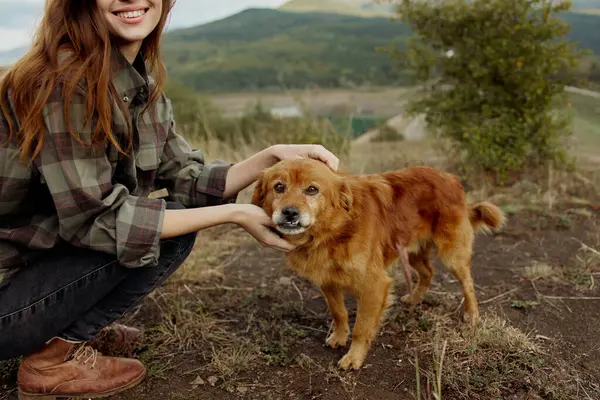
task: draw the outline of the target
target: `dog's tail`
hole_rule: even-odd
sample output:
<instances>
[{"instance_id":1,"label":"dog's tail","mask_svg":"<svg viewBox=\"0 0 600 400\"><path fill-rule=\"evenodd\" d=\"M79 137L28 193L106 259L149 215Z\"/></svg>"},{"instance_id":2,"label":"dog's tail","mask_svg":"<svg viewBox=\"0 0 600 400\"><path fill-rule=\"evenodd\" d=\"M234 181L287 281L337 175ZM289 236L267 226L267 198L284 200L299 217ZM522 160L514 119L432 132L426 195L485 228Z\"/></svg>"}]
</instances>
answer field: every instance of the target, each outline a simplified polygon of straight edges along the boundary
<instances>
[{"instance_id":1,"label":"dog's tail","mask_svg":"<svg viewBox=\"0 0 600 400\"><path fill-rule=\"evenodd\" d=\"M472 226L476 233L481 232L490 233L492 229L499 229L503 227L506 222L506 216L499 207L487 201L483 201L469 206L469 218Z\"/></svg>"}]
</instances>

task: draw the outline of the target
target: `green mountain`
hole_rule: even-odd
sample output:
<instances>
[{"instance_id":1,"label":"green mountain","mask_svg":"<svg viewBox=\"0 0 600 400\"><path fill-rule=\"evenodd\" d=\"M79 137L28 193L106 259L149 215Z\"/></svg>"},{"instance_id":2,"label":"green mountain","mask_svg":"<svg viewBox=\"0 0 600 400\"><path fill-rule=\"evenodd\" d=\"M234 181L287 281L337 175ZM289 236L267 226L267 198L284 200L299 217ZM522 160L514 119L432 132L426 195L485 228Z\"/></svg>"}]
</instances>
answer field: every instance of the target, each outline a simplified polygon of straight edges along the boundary
<instances>
[{"instance_id":1,"label":"green mountain","mask_svg":"<svg viewBox=\"0 0 600 400\"><path fill-rule=\"evenodd\" d=\"M229 91L279 88L283 85L296 88L317 85L323 87L335 87L366 83L383 84L402 82L404 78L390 61L387 55L374 51L378 47L406 39L410 33L410 28L399 23L392 23L383 18L364 18L333 14L285 12L267 9L251 9L222 20L196 27L172 32L166 36L163 50L169 74L185 84L198 90L213 91Z\"/></svg>"},{"instance_id":2,"label":"green mountain","mask_svg":"<svg viewBox=\"0 0 600 400\"><path fill-rule=\"evenodd\" d=\"M164 54L169 74L189 87L203 91L228 91L277 89L282 87L295 88L305 88L314 85L321 87L346 87L354 85L400 85L408 83L407 77L385 54L376 52L377 47L404 42L412 32L409 27L397 21L393 22L386 18L363 18L355 16L329 13L301 13L264 9L251 9L219 21L200 26L170 32L165 38ZM579 43L580 47L592 49L596 54L600 54L600 16L569 13L562 17L573 25L569 38Z\"/></svg>"}]
</instances>

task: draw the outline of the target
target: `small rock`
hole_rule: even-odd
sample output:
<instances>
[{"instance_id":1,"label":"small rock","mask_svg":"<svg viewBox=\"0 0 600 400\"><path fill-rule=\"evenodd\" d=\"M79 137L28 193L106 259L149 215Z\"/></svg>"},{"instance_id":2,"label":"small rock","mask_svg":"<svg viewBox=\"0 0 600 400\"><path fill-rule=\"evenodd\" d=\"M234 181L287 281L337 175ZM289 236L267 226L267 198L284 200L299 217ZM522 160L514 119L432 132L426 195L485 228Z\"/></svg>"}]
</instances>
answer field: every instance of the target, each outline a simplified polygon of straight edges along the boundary
<instances>
[{"instance_id":1,"label":"small rock","mask_svg":"<svg viewBox=\"0 0 600 400\"><path fill-rule=\"evenodd\" d=\"M215 376L211 376L207 379L209 384L214 387L216 383L219 379L219 378Z\"/></svg>"},{"instance_id":2,"label":"small rock","mask_svg":"<svg viewBox=\"0 0 600 400\"><path fill-rule=\"evenodd\" d=\"M248 388L243 386L239 386L238 388L237 386L237 391L242 394L244 394L248 392Z\"/></svg>"},{"instance_id":3,"label":"small rock","mask_svg":"<svg viewBox=\"0 0 600 400\"><path fill-rule=\"evenodd\" d=\"M197 378L190 384L192 385L194 389L197 388L197 387L205 384L205 381L199 376L195 377Z\"/></svg>"},{"instance_id":4,"label":"small rock","mask_svg":"<svg viewBox=\"0 0 600 400\"><path fill-rule=\"evenodd\" d=\"M288 277L282 277L279 279L279 283L282 285L287 286L291 286L292 284L292 278Z\"/></svg>"}]
</instances>

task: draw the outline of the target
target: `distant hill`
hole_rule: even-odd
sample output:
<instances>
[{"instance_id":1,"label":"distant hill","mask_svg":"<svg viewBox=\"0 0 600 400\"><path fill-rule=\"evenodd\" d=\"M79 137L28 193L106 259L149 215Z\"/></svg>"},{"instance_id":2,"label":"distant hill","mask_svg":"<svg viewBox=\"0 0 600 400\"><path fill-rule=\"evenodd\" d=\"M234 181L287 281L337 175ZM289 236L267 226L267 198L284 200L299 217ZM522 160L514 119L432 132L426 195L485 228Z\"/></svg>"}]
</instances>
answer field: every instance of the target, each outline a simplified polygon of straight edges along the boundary
<instances>
[{"instance_id":1,"label":"distant hill","mask_svg":"<svg viewBox=\"0 0 600 400\"><path fill-rule=\"evenodd\" d=\"M339 87L368 84L376 85L407 84L406 77L385 54L376 53L375 48L388 45L393 41L400 43L409 37L411 31L409 27L399 22L391 22L386 18L365 18L339 14L286 12L268 9L252 9L213 23L171 32L165 38L164 55L170 76L197 90L214 91L262 90L279 88L283 85L290 88L304 88L311 85L323 87ZM569 38L579 43L580 47L592 49L596 54L600 54L600 16L569 13L562 17L573 25Z\"/></svg>"},{"instance_id":2,"label":"distant hill","mask_svg":"<svg viewBox=\"0 0 600 400\"><path fill-rule=\"evenodd\" d=\"M398 23L391 23L384 18L364 18L334 14L285 12L267 9L252 9L222 20L196 27L171 32L166 36L163 49L168 70L171 75L185 84L198 90L219 91L229 91L279 88L283 85L303 88L313 84L323 87L336 87L369 82L378 85L402 82L403 76L385 54L377 54L374 48L406 39L410 33L409 27Z\"/></svg>"}]
</instances>

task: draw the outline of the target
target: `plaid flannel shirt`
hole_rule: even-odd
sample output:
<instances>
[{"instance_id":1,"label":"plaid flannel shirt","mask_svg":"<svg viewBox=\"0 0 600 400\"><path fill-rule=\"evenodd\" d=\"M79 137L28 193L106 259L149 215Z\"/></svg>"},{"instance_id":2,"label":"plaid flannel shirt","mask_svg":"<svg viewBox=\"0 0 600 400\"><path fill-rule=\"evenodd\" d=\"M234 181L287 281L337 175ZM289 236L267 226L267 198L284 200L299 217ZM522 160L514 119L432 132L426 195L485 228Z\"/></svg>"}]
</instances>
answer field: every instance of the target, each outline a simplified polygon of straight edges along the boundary
<instances>
[{"instance_id":1,"label":"plaid flannel shirt","mask_svg":"<svg viewBox=\"0 0 600 400\"><path fill-rule=\"evenodd\" d=\"M100 150L80 143L69 134L63 115L63 104L60 86L55 90L45 107L43 115L46 131L43 149L30 168L19 162L17 141L13 140L6 146L0 146L0 288L6 285L19 268L25 267L30 256L64 241L76 246L114 254L122 265L135 268L155 264L159 257L160 245L159 241L166 204L165 199L147 195L157 190L167 189L169 200L178 201L188 208L216 205L236 199L222 199L227 172L231 164L220 162L206 164L202 153L191 149L184 139L176 134L171 103L163 94L154 105L146 108L152 82L140 57L131 65L117 49L112 57L115 73L113 82L122 99L129 107L133 125L134 149L130 157L122 157L111 144ZM70 105L70 125L85 143L89 143L94 122L84 126L86 92L82 89L76 92ZM112 131L121 137L127 137L127 124L124 116L115 103L112 108L113 116ZM4 116L0 115L0 144L8 140L7 119L15 116Z\"/></svg>"}]
</instances>

